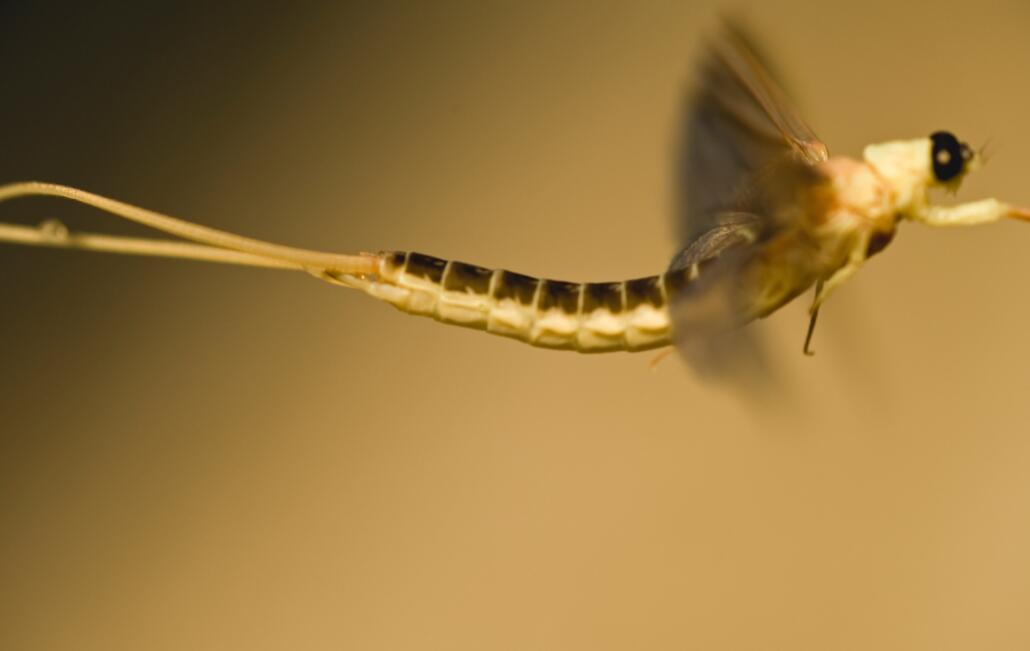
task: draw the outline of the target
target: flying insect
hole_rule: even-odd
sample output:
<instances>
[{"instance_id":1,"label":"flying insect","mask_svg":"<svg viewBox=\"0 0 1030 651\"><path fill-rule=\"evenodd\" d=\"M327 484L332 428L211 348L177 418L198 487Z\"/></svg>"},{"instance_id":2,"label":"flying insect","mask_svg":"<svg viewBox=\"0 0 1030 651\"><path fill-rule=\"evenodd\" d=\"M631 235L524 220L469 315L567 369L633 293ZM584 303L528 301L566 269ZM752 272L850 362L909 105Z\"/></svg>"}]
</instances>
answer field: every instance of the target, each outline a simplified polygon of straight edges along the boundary
<instances>
[{"instance_id":1,"label":"flying insect","mask_svg":"<svg viewBox=\"0 0 1030 651\"><path fill-rule=\"evenodd\" d=\"M804 350L807 354L818 311L831 294L892 241L901 222L912 221L939 227L984 224L1007 218L1030 220L1030 211L991 198L951 206L935 205L928 196L931 188L957 189L966 175L982 166L982 155L949 132L867 146L859 159L829 155L827 148L795 110L743 31L728 22L699 59L699 80L688 100L679 218L684 246L663 273L629 280L581 283L540 278L411 252L390 251L342 255L281 246L201 226L73 188L30 181L0 186L0 201L28 195L50 195L77 201L185 239L189 242L71 233L54 221L37 228L0 223L0 240L28 244L303 270L320 279L364 292L405 312L517 339L535 346L589 352L650 350L688 339L696 341L735 330L769 314L814 287Z\"/></svg>"}]
</instances>

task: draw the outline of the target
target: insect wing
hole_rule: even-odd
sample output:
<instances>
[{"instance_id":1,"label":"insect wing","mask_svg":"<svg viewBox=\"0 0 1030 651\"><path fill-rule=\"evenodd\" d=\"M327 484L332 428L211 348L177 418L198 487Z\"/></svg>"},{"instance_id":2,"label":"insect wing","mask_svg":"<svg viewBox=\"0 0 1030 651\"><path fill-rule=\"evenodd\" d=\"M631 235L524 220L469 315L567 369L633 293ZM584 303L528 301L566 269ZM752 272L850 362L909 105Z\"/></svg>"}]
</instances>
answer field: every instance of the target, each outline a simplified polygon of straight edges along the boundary
<instances>
[{"instance_id":1,"label":"insect wing","mask_svg":"<svg viewBox=\"0 0 1030 651\"><path fill-rule=\"evenodd\" d=\"M680 179L677 218L682 243L687 246L697 237L714 226L716 214L731 210L740 210L739 197L762 169L777 161L791 161L811 165L827 159L827 147L815 135L791 104L740 27L727 23L720 38L707 48L699 62L699 82L687 99L684 138L677 161Z\"/></svg>"},{"instance_id":2,"label":"insect wing","mask_svg":"<svg viewBox=\"0 0 1030 651\"><path fill-rule=\"evenodd\" d=\"M705 380L731 382L736 386L764 386L769 376L761 340L751 329L741 329L755 315L757 304L747 286L745 269L761 249L756 242L762 220L758 216L745 213L727 213L718 216L713 227L696 238L673 262L672 269L689 273L693 278L670 302L674 342L682 357L696 373Z\"/></svg>"},{"instance_id":3,"label":"insect wing","mask_svg":"<svg viewBox=\"0 0 1030 651\"><path fill-rule=\"evenodd\" d=\"M727 36L717 44L717 54L761 107L782 136L805 162L816 164L829 158L827 147L815 134L788 99L786 94L774 80L765 66L761 63L754 46L750 45L742 30L727 25Z\"/></svg>"},{"instance_id":4,"label":"insect wing","mask_svg":"<svg viewBox=\"0 0 1030 651\"><path fill-rule=\"evenodd\" d=\"M695 281L670 300L675 344L690 366L705 378L753 386L767 386L772 370L765 364L760 333L741 326L778 308L808 286L812 266L796 243L797 217L813 185L822 181L815 165L827 159L827 149L792 106L742 29L727 23L720 39L711 44L700 61L698 85L688 100L684 146L679 161L681 176L680 226L685 247L672 261L671 269L698 265Z\"/></svg>"}]
</instances>

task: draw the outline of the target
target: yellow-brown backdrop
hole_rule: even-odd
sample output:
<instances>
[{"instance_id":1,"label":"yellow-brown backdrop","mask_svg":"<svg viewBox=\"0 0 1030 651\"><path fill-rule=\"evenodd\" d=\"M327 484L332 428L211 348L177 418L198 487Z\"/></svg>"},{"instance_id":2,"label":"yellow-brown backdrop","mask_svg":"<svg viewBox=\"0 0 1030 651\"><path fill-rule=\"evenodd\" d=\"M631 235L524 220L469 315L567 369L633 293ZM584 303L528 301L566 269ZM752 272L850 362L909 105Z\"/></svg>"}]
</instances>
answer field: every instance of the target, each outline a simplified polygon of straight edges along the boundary
<instances>
[{"instance_id":1,"label":"yellow-brown backdrop","mask_svg":"<svg viewBox=\"0 0 1030 651\"><path fill-rule=\"evenodd\" d=\"M794 305L769 320L775 363L795 399L759 412L725 389L699 383L674 359L650 372L647 355L582 356L552 352L400 315L384 305L296 274L0 246L0 647L7 649L1010 649L1030 647L1030 255L1030 226L1007 224L939 233L912 225L826 306L813 359L800 356L805 306ZM327 250L410 249L553 277L598 281L657 272L673 253L670 158L691 61L719 8L713 3L402 3L374 9L310 3L218 8L144 2L123 10L25 3L0 7L0 180L36 179L64 182L247 235ZM1030 10L1024 2L934 3L757 3L744 10L781 66L814 127L836 153L858 154L865 143L951 129L975 145L993 137L991 164L962 188L963 199L992 194L1030 204ZM56 215L75 228L141 233L93 211L48 199L0 205L0 219L30 223Z\"/></svg>"}]
</instances>

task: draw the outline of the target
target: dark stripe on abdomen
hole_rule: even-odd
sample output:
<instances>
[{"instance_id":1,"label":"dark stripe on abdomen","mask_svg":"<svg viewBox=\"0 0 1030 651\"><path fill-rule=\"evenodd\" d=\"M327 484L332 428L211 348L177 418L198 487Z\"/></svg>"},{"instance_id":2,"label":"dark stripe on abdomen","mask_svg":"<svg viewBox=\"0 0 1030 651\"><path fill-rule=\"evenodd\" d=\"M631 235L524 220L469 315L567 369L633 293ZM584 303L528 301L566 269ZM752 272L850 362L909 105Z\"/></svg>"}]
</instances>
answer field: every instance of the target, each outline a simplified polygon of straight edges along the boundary
<instances>
[{"instance_id":1,"label":"dark stripe on abdomen","mask_svg":"<svg viewBox=\"0 0 1030 651\"><path fill-rule=\"evenodd\" d=\"M494 270L460 262L452 261L444 278L443 287L446 290L466 293L470 292L479 295L489 295L490 281Z\"/></svg>"},{"instance_id":2,"label":"dark stripe on abdomen","mask_svg":"<svg viewBox=\"0 0 1030 651\"><path fill-rule=\"evenodd\" d=\"M672 270L667 272L661 276L662 282L665 289L666 295L670 300L680 292L690 281L689 276L690 270L689 265L687 268Z\"/></svg>"},{"instance_id":3,"label":"dark stripe on abdomen","mask_svg":"<svg viewBox=\"0 0 1030 651\"><path fill-rule=\"evenodd\" d=\"M623 310L623 296L622 292L623 282L609 282L607 283L584 283L583 288L583 298L582 313L585 315L602 308L606 309L613 314L620 314Z\"/></svg>"},{"instance_id":4,"label":"dark stripe on abdomen","mask_svg":"<svg viewBox=\"0 0 1030 651\"><path fill-rule=\"evenodd\" d=\"M446 260L414 252L407 253L407 260L405 268L405 272L410 275L424 278L434 283L439 284L443 276L444 269L447 264Z\"/></svg>"},{"instance_id":5,"label":"dark stripe on abdomen","mask_svg":"<svg viewBox=\"0 0 1030 651\"><path fill-rule=\"evenodd\" d=\"M631 280L625 282L626 294L626 309L631 310L642 304L647 304L660 308L663 304L662 286L661 288L662 276L652 276L648 277Z\"/></svg>"},{"instance_id":6,"label":"dark stripe on abdomen","mask_svg":"<svg viewBox=\"0 0 1030 651\"><path fill-rule=\"evenodd\" d=\"M493 298L499 300L510 299L526 306L532 305L540 279L500 269L493 291Z\"/></svg>"},{"instance_id":7,"label":"dark stripe on abdomen","mask_svg":"<svg viewBox=\"0 0 1030 651\"><path fill-rule=\"evenodd\" d=\"M536 306L538 310L543 311L556 307L567 314L574 315L579 312L579 298L582 285L578 283L574 283L543 279L541 283L538 301Z\"/></svg>"}]
</instances>

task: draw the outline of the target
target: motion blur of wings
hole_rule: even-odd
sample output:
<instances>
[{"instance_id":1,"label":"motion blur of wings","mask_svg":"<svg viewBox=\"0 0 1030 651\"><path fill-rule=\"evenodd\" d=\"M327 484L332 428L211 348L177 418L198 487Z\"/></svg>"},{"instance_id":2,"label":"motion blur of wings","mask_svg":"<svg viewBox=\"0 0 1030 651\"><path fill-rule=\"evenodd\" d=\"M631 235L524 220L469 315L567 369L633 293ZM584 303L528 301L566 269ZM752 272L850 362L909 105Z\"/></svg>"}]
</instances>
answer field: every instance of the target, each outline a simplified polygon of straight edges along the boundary
<instances>
[{"instance_id":1,"label":"motion blur of wings","mask_svg":"<svg viewBox=\"0 0 1030 651\"><path fill-rule=\"evenodd\" d=\"M828 159L827 149L796 112L761 60L756 47L737 23L725 22L718 38L709 44L699 62L697 85L688 97L684 141L677 160L679 180L676 223L684 248L673 258L670 269L697 267L705 269L672 306L677 346L694 369L706 376L738 376L742 372L765 372L760 344L750 330L737 327L756 316L764 316L796 296L796 291L769 298L746 276L771 271L769 265L754 265L756 258L782 257L777 267L801 278L806 275L804 255L793 253L780 235L791 230L792 213L804 206L803 192L820 179L811 166ZM809 286L786 277L784 282L800 287Z\"/></svg>"}]
</instances>

